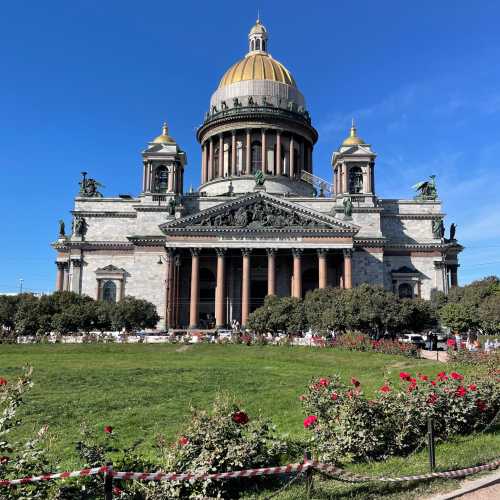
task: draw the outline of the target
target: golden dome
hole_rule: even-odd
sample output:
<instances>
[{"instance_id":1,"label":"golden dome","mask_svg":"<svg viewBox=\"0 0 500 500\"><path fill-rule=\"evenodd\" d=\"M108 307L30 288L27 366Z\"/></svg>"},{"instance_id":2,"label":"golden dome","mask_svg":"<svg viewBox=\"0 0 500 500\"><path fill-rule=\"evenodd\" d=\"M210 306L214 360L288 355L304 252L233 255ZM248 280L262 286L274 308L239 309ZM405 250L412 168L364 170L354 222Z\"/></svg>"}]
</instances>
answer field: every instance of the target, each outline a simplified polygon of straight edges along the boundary
<instances>
[{"instance_id":1,"label":"golden dome","mask_svg":"<svg viewBox=\"0 0 500 500\"><path fill-rule=\"evenodd\" d=\"M259 33L263 34L267 33L267 31L264 25L261 24L260 19L258 19L257 18L256 23L251 29L249 34L251 35L254 34Z\"/></svg>"},{"instance_id":2,"label":"golden dome","mask_svg":"<svg viewBox=\"0 0 500 500\"><path fill-rule=\"evenodd\" d=\"M366 144L366 142L361 138L357 136L357 130L355 126L354 119L352 121L352 126L350 132L350 136L344 140L342 144L343 146L356 145Z\"/></svg>"},{"instance_id":3,"label":"golden dome","mask_svg":"<svg viewBox=\"0 0 500 500\"><path fill-rule=\"evenodd\" d=\"M291 73L279 62L275 60L267 53L255 52L249 54L243 59L234 64L223 76L219 84L219 88L241 81L252 80L267 80L284 83L296 87L295 81Z\"/></svg>"},{"instance_id":4,"label":"golden dome","mask_svg":"<svg viewBox=\"0 0 500 500\"><path fill-rule=\"evenodd\" d=\"M175 144L175 140L171 137L168 134L168 128L167 123L164 123L162 129L162 134L153 139L152 143L161 144Z\"/></svg>"}]
</instances>

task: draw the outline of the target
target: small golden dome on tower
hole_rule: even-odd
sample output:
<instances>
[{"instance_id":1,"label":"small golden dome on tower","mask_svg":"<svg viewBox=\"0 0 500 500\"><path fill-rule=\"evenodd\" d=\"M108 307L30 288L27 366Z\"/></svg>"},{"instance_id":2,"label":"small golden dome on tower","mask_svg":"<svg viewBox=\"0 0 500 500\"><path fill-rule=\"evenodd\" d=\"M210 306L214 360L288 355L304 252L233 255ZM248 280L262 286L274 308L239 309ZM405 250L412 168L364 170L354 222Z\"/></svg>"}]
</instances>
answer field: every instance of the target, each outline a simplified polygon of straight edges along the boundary
<instances>
[{"instance_id":1,"label":"small golden dome on tower","mask_svg":"<svg viewBox=\"0 0 500 500\"><path fill-rule=\"evenodd\" d=\"M161 144L175 144L175 140L168 134L168 126L166 122L164 122L162 129L162 134L153 139L152 143Z\"/></svg>"},{"instance_id":2,"label":"small golden dome on tower","mask_svg":"<svg viewBox=\"0 0 500 500\"><path fill-rule=\"evenodd\" d=\"M357 136L357 129L355 125L354 119L352 119L352 125L350 131L350 136L344 140L342 144L343 146L356 145L366 144L366 142L361 138Z\"/></svg>"},{"instance_id":3,"label":"small golden dome on tower","mask_svg":"<svg viewBox=\"0 0 500 500\"><path fill-rule=\"evenodd\" d=\"M258 33L264 34L268 32L267 31L264 25L261 24L260 19L256 19L256 24L252 27L250 31L250 35Z\"/></svg>"}]
</instances>

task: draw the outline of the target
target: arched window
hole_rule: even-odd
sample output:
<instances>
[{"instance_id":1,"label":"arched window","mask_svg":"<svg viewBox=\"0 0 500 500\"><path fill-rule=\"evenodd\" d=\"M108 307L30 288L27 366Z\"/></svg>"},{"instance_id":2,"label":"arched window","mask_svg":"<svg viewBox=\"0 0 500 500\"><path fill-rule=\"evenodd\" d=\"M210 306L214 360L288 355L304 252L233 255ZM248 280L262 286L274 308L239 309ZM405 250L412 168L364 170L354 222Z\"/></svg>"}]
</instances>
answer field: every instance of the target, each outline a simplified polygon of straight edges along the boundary
<instances>
[{"instance_id":1,"label":"arched window","mask_svg":"<svg viewBox=\"0 0 500 500\"><path fill-rule=\"evenodd\" d=\"M251 173L254 174L257 170L261 170L262 164L262 146L260 141L253 141L251 145Z\"/></svg>"},{"instance_id":2,"label":"arched window","mask_svg":"<svg viewBox=\"0 0 500 500\"><path fill-rule=\"evenodd\" d=\"M266 43L264 39L262 42L262 50L265 51L266 49Z\"/></svg>"},{"instance_id":3,"label":"arched window","mask_svg":"<svg viewBox=\"0 0 500 500\"><path fill-rule=\"evenodd\" d=\"M257 39L256 42L256 50L260 50L260 39Z\"/></svg>"},{"instance_id":4,"label":"arched window","mask_svg":"<svg viewBox=\"0 0 500 500\"><path fill-rule=\"evenodd\" d=\"M102 288L102 300L108 302L112 303L116 302L116 285L113 281L109 280L104 283L104 284Z\"/></svg>"},{"instance_id":5,"label":"arched window","mask_svg":"<svg viewBox=\"0 0 500 500\"><path fill-rule=\"evenodd\" d=\"M161 165L156 168L155 173L155 192L166 192L168 188L168 171L166 166Z\"/></svg>"},{"instance_id":6,"label":"arched window","mask_svg":"<svg viewBox=\"0 0 500 500\"><path fill-rule=\"evenodd\" d=\"M252 51L255 50L255 44L253 39L251 42L251 49Z\"/></svg>"},{"instance_id":7,"label":"arched window","mask_svg":"<svg viewBox=\"0 0 500 500\"><path fill-rule=\"evenodd\" d=\"M219 148L217 147L214 152L213 169L214 167L213 173L213 177L215 178L219 177L219 169L220 159Z\"/></svg>"},{"instance_id":8,"label":"arched window","mask_svg":"<svg viewBox=\"0 0 500 500\"><path fill-rule=\"evenodd\" d=\"M354 194L363 192L363 175L361 167L351 167L349 171L349 193Z\"/></svg>"},{"instance_id":9,"label":"arched window","mask_svg":"<svg viewBox=\"0 0 500 500\"><path fill-rule=\"evenodd\" d=\"M413 298L413 287L408 283L403 283L399 285L398 290L398 294L400 298Z\"/></svg>"}]
</instances>

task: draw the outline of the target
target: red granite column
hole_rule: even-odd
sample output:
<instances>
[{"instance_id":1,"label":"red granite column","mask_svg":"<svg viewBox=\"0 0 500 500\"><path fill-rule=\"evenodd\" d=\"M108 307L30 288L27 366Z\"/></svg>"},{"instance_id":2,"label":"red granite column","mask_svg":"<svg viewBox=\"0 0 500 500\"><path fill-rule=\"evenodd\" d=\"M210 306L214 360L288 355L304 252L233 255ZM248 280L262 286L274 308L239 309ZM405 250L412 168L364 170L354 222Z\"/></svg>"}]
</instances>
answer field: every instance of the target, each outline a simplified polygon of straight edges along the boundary
<instances>
[{"instance_id":1,"label":"red granite column","mask_svg":"<svg viewBox=\"0 0 500 500\"><path fill-rule=\"evenodd\" d=\"M272 248L267 249L268 263L268 286L267 295L276 295L276 249Z\"/></svg>"},{"instance_id":2,"label":"red granite column","mask_svg":"<svg viewBox=\"0 0 500 500\"><path fill-rule=\"evenodd\" d=\"M318 259L318 286L321 290L327 287L327 249L317 249Z\"/></svg>"},{"instance_id":3,"label":"red granite column","mask_svg":"<svg viewBox=\"0 0 500 500\"><path fill-rule=\"evenodd\" d=\"M282 156L281 149L281 130L277 130L276 133L276 148L275 169L275 175L282 175L282 169L281 154Z\"/></svg>"},{"instance_id":4,"label":"red granite column","mask_svg":"<svg viewBox=\"0 0 500 500\"><path fill-rule=\"evenodd\" d=\"M265 174L267 173L267 154L266 133L266 129L263 128L261 132L261 154L262 158L261 167L262 172Z\"/></svg>"},{"instance_id":5,"label":"red granite column","mask_svg":"<svg viewBox=\"0 0 500 500\"><path fill-rule=\"evenodd\" d=\"M217 256L217 274L216 281L217 279L215 294L215 308L216 328L222 328L226 325L225 310L225 258L226 248L216 248Z\"/></svg>"},{"instance_id":6,"label":"red granite column","mask_svg":"<svg viewBox=\"0 0 500 500\"><path fill-rule=\"evenodd\" d=\"M246 248L241 250L242 252L242 294L241 323L242 327L247 325L248 318L250 310L250 283L251 278L250 273L250 261L251 249Z\"/></svg>"},{"instance_id":7,"label":"red granite column","mask_svg":"<svg viewBox=\"0 0 500 500\"><path fill-rule=\"evenodd\" d=\"M57 270L56 281L56 291L60 292L64 290L64 270L67 265L65 262L58 262L56 261Z\"/></svg>"},{"instance_id":8,"label":"red granite column","mask_svg":"<svg viewBox=\"0 0 500 500\"><path fill-rule=\"evenodd\" d=\"M247 176L251 174L251 164L250 166L251 158L251 133L250 129L246 129L246 155L245 168L244 172Z\"/></svg>"},{"instance_id":9,"label":"red granite column","mask_svg":"<svg viewBox=\"0 0 500 500\"><path fill-rule=\"evenodd\" d=\"M199 308L199 258L200 248L191 248L192 261L191 264L191 281L190 304L190 316L189 327L192 329L197 328L198 324Z\"/></svg>"},{"instance_id":10,"label":"red granite column","mask_svg":"<svg viewBox=\"0 0 500 500\"><path fill-rule=\"evenodd\" d=\"M353 249L344 249L344 277L343 281L344 285L344 288L348 289L352 289L352 259Z\"/></svg>"},{"instance_id":11,"label":"red granite column","mask_svg":"<svg viewBox=\"0 0 500 500\"><path fill-rule=\"evenodd\" d=\"M301 298L302 292L302 267L301 256L303 250L299 248L294 248L296 249L292 249L293 255L293 291L292 296L297 298Z\"/></svg>"},{"instance_id":12,"label":"red granite column","mask_svg":"<svg viewBox=\"0 0 500 500\"><path fill-rule=\"evenodd\" d=\"M173 325L173 299L174 295L173 291L174 277L174 272L173 259L174 253L173 249L169 248L166 252L166 273L165 277L166 297L166 316L165 314L166 326L167 328L171 328Z\"/></svg>"}]
</instances>

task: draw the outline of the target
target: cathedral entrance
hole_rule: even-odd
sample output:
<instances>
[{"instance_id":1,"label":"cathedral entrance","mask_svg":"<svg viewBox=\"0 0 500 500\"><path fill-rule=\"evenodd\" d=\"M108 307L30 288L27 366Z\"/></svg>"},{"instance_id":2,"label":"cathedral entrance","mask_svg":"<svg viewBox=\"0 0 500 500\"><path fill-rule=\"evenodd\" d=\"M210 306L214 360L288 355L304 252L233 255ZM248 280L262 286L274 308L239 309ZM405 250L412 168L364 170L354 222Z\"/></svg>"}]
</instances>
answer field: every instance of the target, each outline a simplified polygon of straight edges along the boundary
<instances>
[{"instance_id":1,"label":"cathedral entrance","mask_svg":"<svg viewBox=\"0 0 500 500\"><path fill-rule=\"evenodd\" d=\"M215 327L215 295L216 279L214 274L210 269L204 268L200 268L199 309L199 326L202 328L211 328Z\"/></svg>"},{"instance_id":2,"label":"cathedral entrance","mask_svg":"<svg viewBox=\"0 0 500 500\"><path fill-rule=\"evenodd\" d=\"M262 306L265 298L267 294L267 281L261 280L255 280L251 282L251 291L250 308L250 312L251 312L258 308Z\"/></svg>"}]
</instances>

